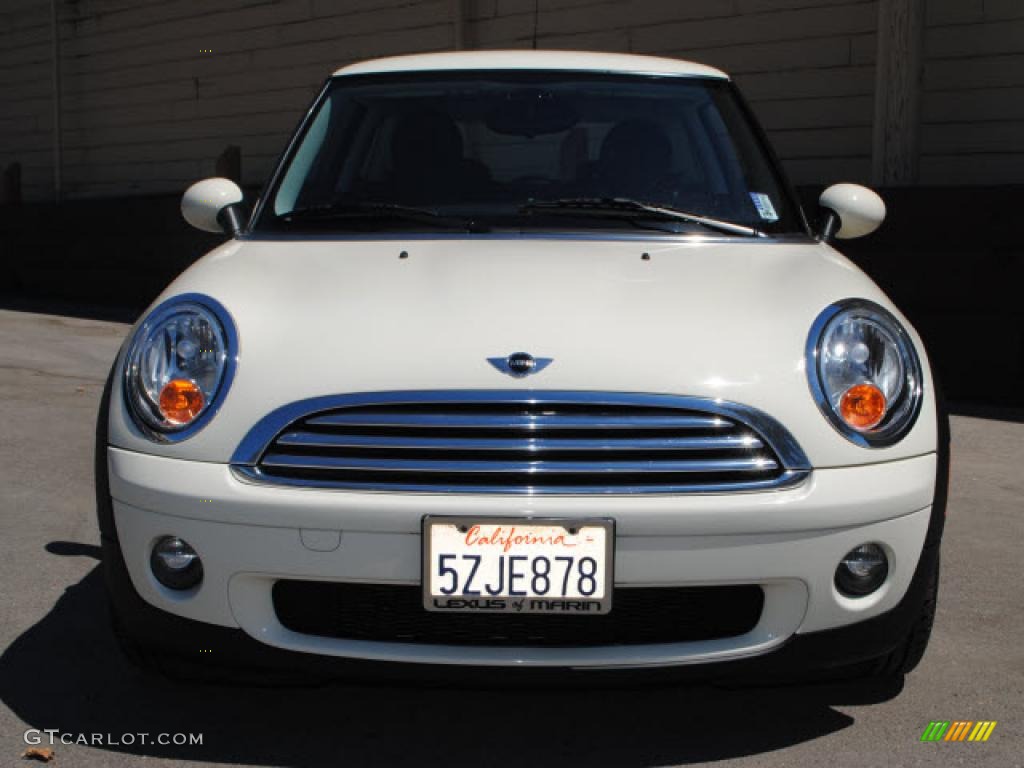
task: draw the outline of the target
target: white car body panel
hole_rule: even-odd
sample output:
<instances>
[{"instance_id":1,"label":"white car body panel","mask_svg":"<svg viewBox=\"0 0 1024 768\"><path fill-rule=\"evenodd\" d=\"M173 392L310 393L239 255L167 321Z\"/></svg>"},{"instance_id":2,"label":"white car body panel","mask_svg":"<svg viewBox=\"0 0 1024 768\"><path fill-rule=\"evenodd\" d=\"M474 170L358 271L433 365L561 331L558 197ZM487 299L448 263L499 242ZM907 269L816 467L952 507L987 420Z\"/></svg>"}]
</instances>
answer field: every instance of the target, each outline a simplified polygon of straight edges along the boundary
<instances>
[{"instance_id":1,"label":"white car body panel","mask_svg":"<svg viewBox=\"0 0 1024 768\"><path fill-rule=\"evenodd\" d=\"M869 278L829 246L807 242L699 238L628 240L464 237L428 240L280 240L229 242L190 267L157 301L191 291L215 296L235 319L241 348L236 378L215 419L192 439L176 444L156 444L141 434L114 393L109 442L127 450L225 464L253 424L278 407L311 397L356 392L438 389L547 389L663 393L727 400L763 410L792 432L814 467L836 467L889 461L933 452L936 444L934 406L929 379L921 413L909 435L892 447L866 450L841 437L820 412L810 394L804 367L805 343L813 321L828 304L850 297L874 300L908 323ZM499 374L486 359L519 351L555 359L542 373L519 380Z\"/></svg>"},{"instance_id":2,"label":"white car body panel","mask_svg":"<svg viewBox=\"0 0 1024 768\"><path fill-rule=\"evenodd\" d=\"M223 626L240 627L260 641L286 649L359 658L431 663L603 667L698 663L766 653L795 633L834 628L876 616L894 607L909 585L928 526L936 465L933 455L875 466L820 470L800 488L765 493L683 497L519 497L371 494L258 486L239 481L227 467L155 457L111 449L109 461L116 520L134 586L147 601L177 615ZM697 643L577 649L475 648L347 641L302 635L289 631L276 620L270 591L275 579L412 584L420 583L420 525L424 515L590 518L613 517L616 521L616 586L652 586L757 583L765 589L766 602L759 625L743 636ZM183 596L159 585L148 568L149 552L155 540L171 532L195 543L206 565L202 590ZM835 564L842 555L865 540L881 542L889 554L891 573L885 585L869 597L853 600L839 594L831 582Z\"/></svg>"},{"instance_id":3,"label":"white car body panel","mask_svg":"<svg viewBox=\"0 0 1024 768\"><path fill-rule=\"evenodd\" d=\"M334 72L336 76L427 71L518 70L581 71L601 73L666 75L728 79L728 75L712 67L688 61L651 56L577 51L542 51L506 50L502 51L466 51L405 55L364 61L345 66Z\"/></svg>"}]
</instances>

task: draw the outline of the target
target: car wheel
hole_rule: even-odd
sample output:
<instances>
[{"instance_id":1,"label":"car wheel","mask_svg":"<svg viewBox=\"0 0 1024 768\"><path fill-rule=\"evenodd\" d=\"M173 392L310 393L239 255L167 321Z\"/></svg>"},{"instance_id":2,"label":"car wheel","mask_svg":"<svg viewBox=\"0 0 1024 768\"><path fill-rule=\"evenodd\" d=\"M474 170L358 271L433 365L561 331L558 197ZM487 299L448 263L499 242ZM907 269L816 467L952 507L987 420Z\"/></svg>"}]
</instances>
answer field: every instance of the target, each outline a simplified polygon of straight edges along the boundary
<instances>
[{"instance_id":1,"label":"car wheel","mask_svg":"<svg viewBox=\"0 0 1024 768\"><path fill-rule=\"evenodd\" d=\"M96 424L94 452L94 479L97 515L102 548L102 565L106 590L111 630L124 656L136 666L147 672L159 672L159 664L139 641L128 630L121 615L120 602L116 596L124 593L126 588L131 586L123 581L128 577L121 555L113 518L113 507L109 489L109 481L106 450L108 442L108 421L111 393L117 366L115 362L108 375L101 398Z\"/></svg>"},{"instance_id":2,"label":"car wheel","mask_svg":"<svg viewBox=\"0 0 1024 768\"><path fill-rule=\"evenodd\" d=\"M940 565L940 555L936 552L929 574L924 600L918 615L909 632L900 645L890 653L876 661L876 668L873 676L886 676L896 674L907 674L917 667L924 655L930 639L936 612Z\"/></svg>"}]
</instances>

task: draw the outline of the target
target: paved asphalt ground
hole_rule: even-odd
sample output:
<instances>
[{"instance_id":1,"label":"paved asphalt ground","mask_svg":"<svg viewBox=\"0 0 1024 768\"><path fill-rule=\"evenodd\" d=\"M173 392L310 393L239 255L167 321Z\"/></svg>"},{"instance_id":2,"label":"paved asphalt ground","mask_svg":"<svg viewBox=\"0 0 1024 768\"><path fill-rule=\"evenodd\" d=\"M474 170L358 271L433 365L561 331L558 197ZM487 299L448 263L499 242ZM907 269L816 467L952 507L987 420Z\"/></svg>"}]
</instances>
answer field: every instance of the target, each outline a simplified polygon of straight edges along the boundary
<instances>
[{"instance_id":1,"label":"paved asphalt ground","mask_svg":"<svg viewBox=\"0 0 1024 768\"><path fill-rule=\"evenodd\" d=\"M903 682L868 686L852 685L730 691L699 687L581 691L521 691L348 687L281 690L187 686L146 677L124 662L108 630L98 559L91 476L93 421L105 374L127 328L122 324L0 310L0 587L0 766L20 764L25 729L55 729L71 735L150 733L202 733L202 746L56 746L56 766L185 765L285 765L590 766L665 766L718 761L738 766L1024 766L1024 600L1021 596L1024 529L1024 423L954 417L953 476L936 630L923 665ZM999 721L988 743L919 743L923 728L932 719Z\"/></svg>"}]
</instances>

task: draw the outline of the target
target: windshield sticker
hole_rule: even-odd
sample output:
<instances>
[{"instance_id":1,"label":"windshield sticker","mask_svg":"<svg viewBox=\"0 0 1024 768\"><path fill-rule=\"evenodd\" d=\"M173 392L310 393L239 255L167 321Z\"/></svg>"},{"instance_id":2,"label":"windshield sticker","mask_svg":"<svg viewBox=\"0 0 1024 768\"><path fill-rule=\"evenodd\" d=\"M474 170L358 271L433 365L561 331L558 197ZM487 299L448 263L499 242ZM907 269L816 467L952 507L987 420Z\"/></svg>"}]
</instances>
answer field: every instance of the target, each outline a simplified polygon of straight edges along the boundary
<instances>
[{"instance_id":1,"label":"windshield sticker","mask_svg":"<svg viewBox=\"0 0 1024 768\"><path fill-rule=\"evenodd\" d=\"M750 196L755 207L762 220L771 221L778 221L779 217L774 207L770 198L767 194L756 192L751 192Z\"/></svg>"}]
</instances>

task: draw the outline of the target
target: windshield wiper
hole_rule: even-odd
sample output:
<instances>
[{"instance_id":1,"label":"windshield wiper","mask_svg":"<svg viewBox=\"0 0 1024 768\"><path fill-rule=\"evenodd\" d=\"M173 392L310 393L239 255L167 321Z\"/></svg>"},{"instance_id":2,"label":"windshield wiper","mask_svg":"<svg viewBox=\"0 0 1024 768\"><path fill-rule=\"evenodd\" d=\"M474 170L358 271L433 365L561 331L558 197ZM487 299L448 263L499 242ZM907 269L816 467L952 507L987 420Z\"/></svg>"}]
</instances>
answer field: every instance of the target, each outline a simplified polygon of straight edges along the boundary
<instances>
[{"instance_id":1,"label":"windshield wiper","mask_svg":"<svg viewBox=\"0 0 1024 768\"><path fill-rule=\"evenodd\" d=\"M729 234L750 237L765 237L764 233L757 229L731 222L628 198L591 198L581 197L529 202L518 210L522 213L541 212L559 214L610 216L634 219L638 217L655 217L666 220L676 220L699 225L711 229Z\"/></svg>"},{"instance_id":2,"label":"windshield wiper","mask_svg":"<svg viewBox=\"0 0 1024 768\"><path fill-rule=\"evenodd\" d=\"M305 221L332 221L353 219L402 220L456 229L463 229L469 232L484 232L490 229L469 218L448 215L432 209L397 204L364 202L363 203L328 204L296 209L279 217L290 224Z\"/></svg>"}]
</instances>

